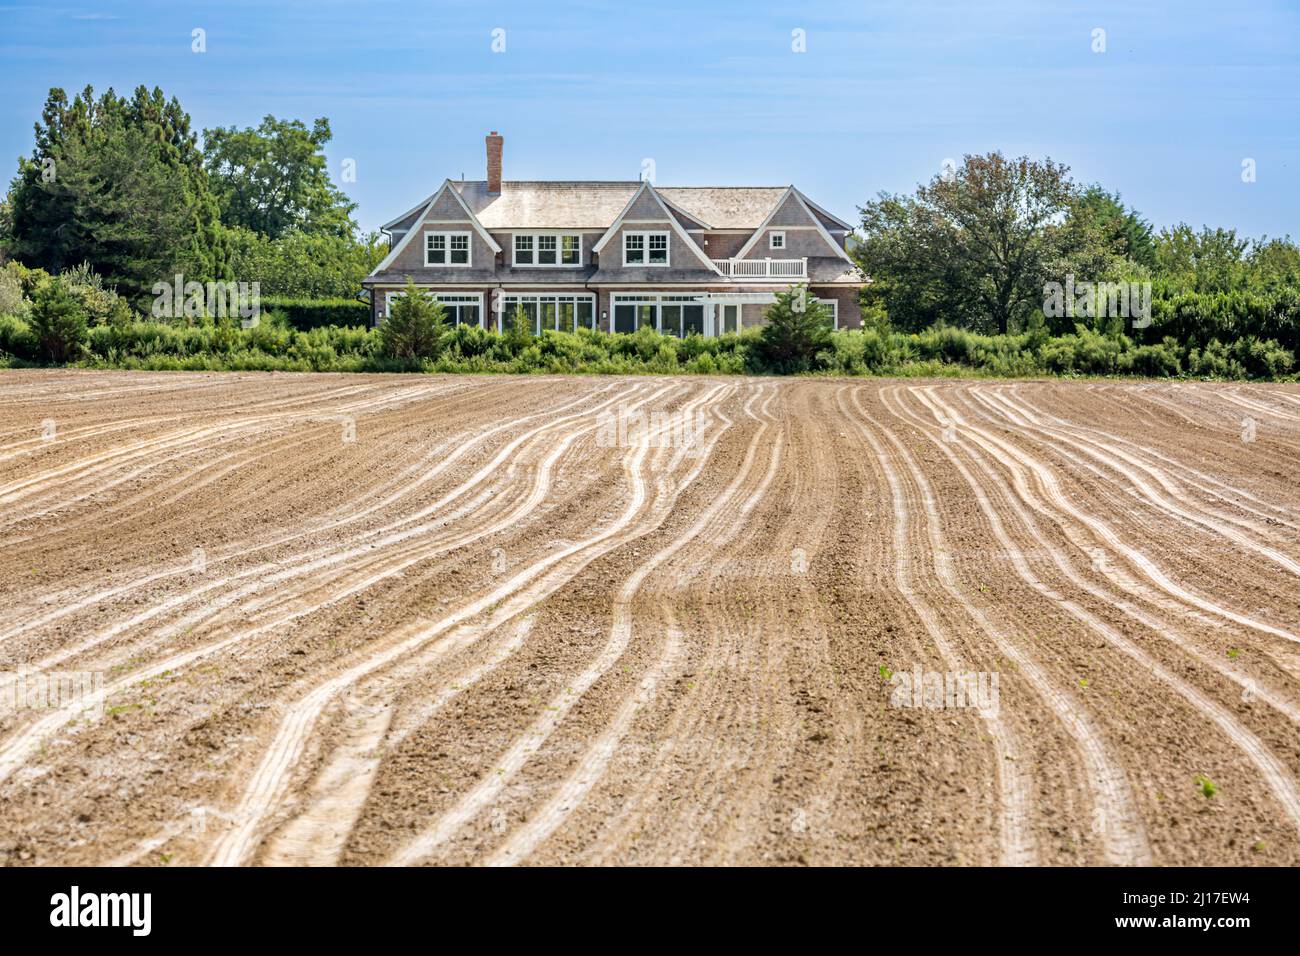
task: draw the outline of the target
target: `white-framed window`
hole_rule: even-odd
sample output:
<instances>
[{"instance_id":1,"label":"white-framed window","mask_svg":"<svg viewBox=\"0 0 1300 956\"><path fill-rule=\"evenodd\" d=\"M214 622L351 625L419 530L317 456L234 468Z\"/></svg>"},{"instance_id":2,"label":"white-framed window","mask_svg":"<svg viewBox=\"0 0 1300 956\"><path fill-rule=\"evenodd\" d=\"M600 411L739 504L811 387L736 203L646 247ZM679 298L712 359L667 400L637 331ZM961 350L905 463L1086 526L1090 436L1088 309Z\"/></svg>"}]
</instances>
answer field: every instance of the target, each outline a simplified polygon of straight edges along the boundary
<instances>
[{"instance_id":1,"label":"white-framed window","mask_svg":"<svg viewBox=\"0 0 1300 956\"><path fill-rule=\"evenodd\" d=\"M624 266L669 266L668 232L624 232Z\"/></svg>"},{"instance_id":2,"label":"white-framed window","mask_svg":"<svg viewBox=\"0 0 1300 956\"><path fill-rule=\"evenodd\" d=\"M513 238L513 262L515 266L574 267L582 265L581 235L577 233L537 233L535 234L516 234Z\"/></svg>"},{"instance_id":3,"label":"white-framed window","mask_svg":"<svg viewBox=\"0 0 1300 956\"><path fill-rule=\"evenodd\" d=\"M443 266L466 267L472 265L470 232L455 232L425 231L425 267Z\"/></svg>"},{"instance_id":4,"label":"white-framed window","mask_svg":"<svg viewBox=\"0 0 1300 956\"><path fill-rule=\"evenodd\" d=\"M772 250L782 250L786 249L786 233L783 231L771 231L769 234L769 248Z\"/></svg>"},{"instance_id":5,"label":"white-framed window","mask_svg":"<svg viewBox=\"0 0 1300 956\"><path fill-rule=\"evenodd\" d=\"M483 317L483 293L459 293L425 292L426 296L442 304L448 324L452 326L469 325L484 326ZM385 316L390 315L395 301L404 296L404 292L390 291L385 294Z\"/></svg>"},{"instance_id":6,"label":"white-framed window","mask_svg":"<svg viewBox=\"0 0 1300 956\"><path fill-rule=\"evenodd\" d=\"M832 317L832 328L838 330L838 300L832 299L814 299L830 312Z\"/></svg>"},{"instance_id":7,"label":"white-framed window","mask_svg":"<svg viewBox=\"0 0 1300 956\"><path fill-rule=\"evenodd\" d=\"M578 328L596 329L595 296L587 293L568 294L524 293L502 295L499 331L505 331L511 327L517 313L521 308L535 335L545 331L558 331L571 332Z\"/></svg>"},{"instance_id":8,"label":"white-framed window","mask_svg":"<svg viewBox=\"0 0 1300 956\"><path fill-rule=\"evenodd\" d=\"M764 313L769 303L729 301L724 297L715 299L705 292L678 293L658 292L616 293L611 295L611 332L631 333L647 325L662 334L683 337L692 333L715 336L742 331L745 326L745 305L762 306ZM838 300L811 297L830 312L834 329L838 329ZM751 326L757 320L752 310L749 317Z\"/></svg>"},{"instance_id":9,"label":"white-framed window","mask_svg":"<svg viewBox=\"0 0 1300 956\"><path fill-rule=\"evenodd\" d=\"M611 323L611 332L631 333L644 326L648 326L663 334L681 338L693 333L705 334L707 308L700 293L662 293L651 292L616 294L612 296L613 317Z\"/></svg>"}]
</instances>

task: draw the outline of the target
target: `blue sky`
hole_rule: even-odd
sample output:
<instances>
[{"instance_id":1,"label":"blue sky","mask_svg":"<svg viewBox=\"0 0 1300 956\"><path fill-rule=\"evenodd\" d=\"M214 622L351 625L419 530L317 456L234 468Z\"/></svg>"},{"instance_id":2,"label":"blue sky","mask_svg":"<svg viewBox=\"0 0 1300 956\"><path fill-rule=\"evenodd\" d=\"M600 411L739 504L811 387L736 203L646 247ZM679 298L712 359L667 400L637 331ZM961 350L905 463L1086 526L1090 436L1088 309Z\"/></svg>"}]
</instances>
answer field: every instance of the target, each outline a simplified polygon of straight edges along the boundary
<instances>
[{"instance_id":1,"label":"blue sky","mask_svg":"<svg viewBox=\"0 0 1300 956\"><path fill-rule=\"evenodd\" d=\"M995 149L1065 162L1077 179L1115 189L1160 227L1182 221L1235 227L1244 234L1300 235L1300 1L1260 0L1161 2L929 2L783 3L663 0L656 3L467 3L337 0L195 3L174 2L32 3L0 1L0 172L11 179L17 156L31 152L33 126L49 88L161 86L191 113L196 128L255 125L265 113L295 118L329 117L335 136L327 151L337 179L345 159L356 160L357 181L339 184L357 201L360 225L371 229L415 204L446 177L483 178L483 136L492 128L504 133L507 179L636 179L645 158L654 159L659 185L795 183L817 201L854 222L857 206L880 191L907 191L939 170L945 158ZM191 52L191 30L206 30L207 53ZM494 28L505 29L505 53L491 52ZM1257 181L1242 182L1244 158L1255 159ZM806 53L792 52L794 29L806 31ZM1105 30L1105 52L1093 52L1096 28Z\"/></svg>"}]
</instances>

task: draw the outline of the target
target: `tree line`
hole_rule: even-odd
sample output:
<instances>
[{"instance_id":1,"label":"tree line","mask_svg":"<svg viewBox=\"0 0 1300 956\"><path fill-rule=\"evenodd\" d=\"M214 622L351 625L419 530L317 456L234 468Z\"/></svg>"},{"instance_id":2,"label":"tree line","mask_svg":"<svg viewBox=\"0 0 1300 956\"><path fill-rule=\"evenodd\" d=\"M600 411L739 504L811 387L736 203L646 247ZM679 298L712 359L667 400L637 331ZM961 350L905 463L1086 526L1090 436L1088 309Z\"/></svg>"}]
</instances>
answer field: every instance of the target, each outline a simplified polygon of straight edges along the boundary
<instances>
[{"instance_id":1,"label":"tree line","mask_svg":"<svg viewBox=\"0 0 1300 956\"><path fill-rule=\"evenodd\" d=\"M1184 349L1254 339L1294 351L1300 344L1300 249L1288 238L1241 238L1234 229L1180 224L1157 231L1138 211L1098 184L1080 185L1071 179L1068 168L1051 160L1009 159L997 152L966 158L907 195L883 193L861 208L861 240L853 252L860 267L873 281L863 297L867 322L909 332L945 327L997 334L1020 333L1072 334L1082 330L1131 338L1142 344L1172 343ZM1116 288L1140 292L1141 308L1115 308Z\"/></svg>"},{"instance_id":2,"label":"tree line","mask_svg":"<svg viewBox=\"0 0 1300 956\"><path fill-rule=\"evenodd\" d=\"M356 297L362 279L382 257L387 246L380 234L361 235L353 216L356 206L330 179L323 147L332 139L328 119L318 118L311 125L267 115L257 127L204 129L201 140L177 99L141 86L128 97L87 87L70 99L63 90L52 88L36 125L32 155L19 158L17 173L0 208L0 255L54 276L85 265L138 310L146 310L153 285L179 274L198 282L239 280L260 283L262 295L310 298Z\"/></svg>"},{"instance_id":3,"label":"tree line","mask_svg":"<svg viewBox=\"0 0 1300 956\"><path fill-rule=\"evenodd\" d=\"M907 194L882 194L862 206L853 257L870 282L862 292L862 333L832 335L824 309L792 309L791 290L768 313L770 332L727 353L745 355L744 368L781 372L912 370L927 362L954 362L990 374L1033 374L1039 371L1277 377L1293 373L1300 340L1300 250L1289 238L1245 237L1230 228L1178 224L1157 230L1139 211L1099 184L1077 184L1062 163L993 153L966 157ZM387 252L383 236L358 230L354 204L330 178L324 148L331 138L330 122L264 118L256 128L218 127L197 133L177 99L140 86L128 97L87 87L73 97L53 88L34 128L34 142L0 204L0 316L14 321L0 331L0 353L68 362L87 352L87 329L138 323L156 284L180 275L198 282L258 282L263 300L281 298L270 322L299 328L361 319L360 281ZM373 347L393 361L438 361L451 337L438 328L439 317L413 300ZM498 346L514 362L531 346L511 339ZM173 341L166 336L120 334L114 341ZM207 343L236 341L224 332Z\"/></svg>"}]
</instances>

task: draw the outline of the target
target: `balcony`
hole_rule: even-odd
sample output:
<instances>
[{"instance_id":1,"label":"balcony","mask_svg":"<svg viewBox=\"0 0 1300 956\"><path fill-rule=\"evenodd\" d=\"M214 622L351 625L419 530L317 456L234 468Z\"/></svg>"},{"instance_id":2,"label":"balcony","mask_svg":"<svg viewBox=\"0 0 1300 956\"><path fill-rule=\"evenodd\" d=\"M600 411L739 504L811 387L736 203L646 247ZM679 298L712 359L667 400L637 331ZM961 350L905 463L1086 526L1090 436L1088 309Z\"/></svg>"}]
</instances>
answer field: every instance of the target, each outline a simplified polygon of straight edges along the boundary
<instances>
[{"instance_id":1,"label":"balcony","mask_svg":"<svg viewBox=\"0 0 1300 956\"><path fill-rule=\"evenodd\" d=\"M725 275L737 280L748 281L807 279L807 258L795 259L781 259L765 258L763 259L712 259L713 264Z\"/></svg>"}]
</instances>

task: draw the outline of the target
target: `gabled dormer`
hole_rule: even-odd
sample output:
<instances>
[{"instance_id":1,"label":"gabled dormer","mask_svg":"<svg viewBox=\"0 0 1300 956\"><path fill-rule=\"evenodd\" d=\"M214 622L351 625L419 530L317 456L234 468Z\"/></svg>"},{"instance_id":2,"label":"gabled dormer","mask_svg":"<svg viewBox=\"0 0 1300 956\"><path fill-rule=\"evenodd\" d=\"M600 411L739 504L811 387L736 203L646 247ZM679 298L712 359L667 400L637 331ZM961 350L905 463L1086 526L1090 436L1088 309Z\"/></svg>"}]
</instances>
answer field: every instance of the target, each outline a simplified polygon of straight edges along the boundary
<instances>
[{"instance_id":1,"label":"gabled dormer","mask_svg":"<svg viewBox=\"0 0 1300 956\"><path fill-rule=\"evenodd\" d=\"M374 271L371 276L393 275L399 277L409 276L417 282L437 281L460 282L490 279L496 274L496 256L502 252L501 246L482 226L451 181L447 179L416 215L406 214L391 224L393 243L389 253Z\"/></svg>"},{"instance_id":2,"label":"gabled dormer","mask_svg":"<svg viewBox=\"0 0 1300 956\"><path fill-rule=\"evenodd\" d=\"M655 282L673 282L718 278L720 274L708 256L688 231L688 225L701 229L706 225L682 210L669 206L649 182L642 182L618 216L593 247L598 267L596 278L602 281Z\"/></svg>"},{"instance_id":3,"label":"gabled dormer","mask_svg":"<svg viewBox=\"0 0 1300 956\"><path fill-rule=\"evenodd\" d=\"M844 247L844 239L851 227L827 213L818 211L794 186L790 186L765 219L734 257L740 260L838 258L851 263L851 259ZM827 228L828 222L835 228L843 230L838 241Z\"/></svg>"}]
</instances>

